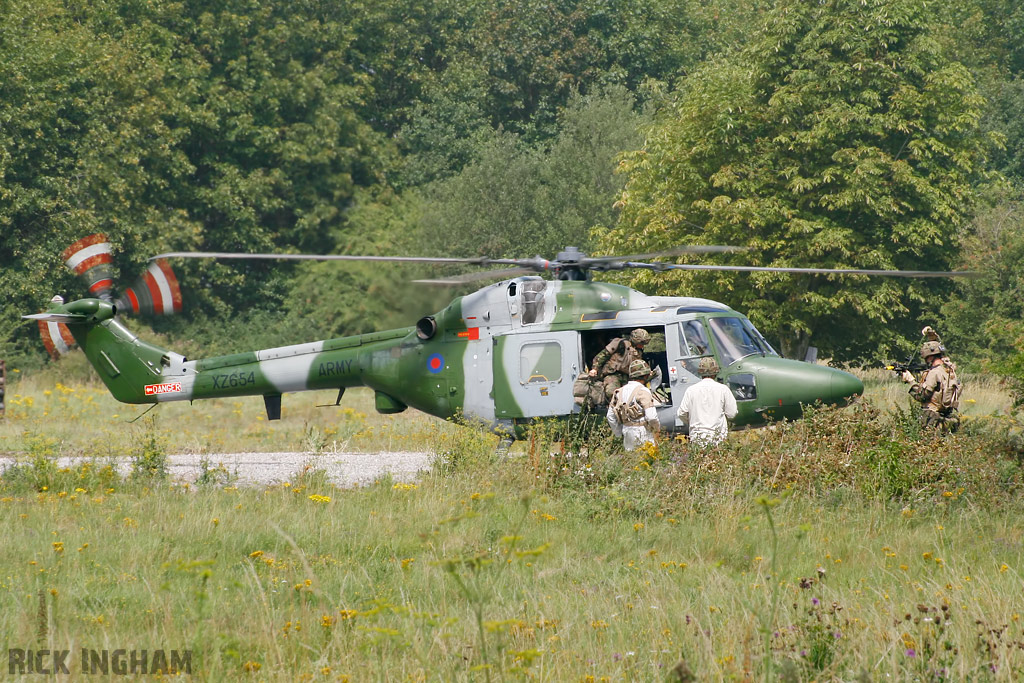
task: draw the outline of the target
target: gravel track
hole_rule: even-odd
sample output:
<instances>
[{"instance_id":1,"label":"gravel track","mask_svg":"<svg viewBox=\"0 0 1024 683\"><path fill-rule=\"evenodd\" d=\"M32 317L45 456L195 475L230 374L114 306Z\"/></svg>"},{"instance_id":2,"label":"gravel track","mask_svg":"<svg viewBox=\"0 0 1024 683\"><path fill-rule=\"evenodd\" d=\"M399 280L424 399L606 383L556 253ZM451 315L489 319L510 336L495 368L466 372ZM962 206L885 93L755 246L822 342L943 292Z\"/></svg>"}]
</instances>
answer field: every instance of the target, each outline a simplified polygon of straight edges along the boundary
<instances>
[{"instance_id":1,"label":"gravel track","mask_svg":"<svg viewBox=\"0 0 1024 683\"><path fill-rule=\"evenodd\" d=\"M340 487L349 487L366 485L389 473L396 481L411 482L431 466L432 453L407 451L374 453L314 453L292 452L204 454L177 454L167 456L167 469L172 480L193 483L200 476L204 459L212 470L222 466L234 486L263 486L287 481L307 467L324 471L331 482ZM74 467L89 459L63 457L57 460L58 468ZM124 475L131 471L131 457L115 458L118 471ZM5 469L17 461L11 457L0 457L0 469ZM100 459L96 464L105 464L108 460Z\"/></svg>"}]
</instances>

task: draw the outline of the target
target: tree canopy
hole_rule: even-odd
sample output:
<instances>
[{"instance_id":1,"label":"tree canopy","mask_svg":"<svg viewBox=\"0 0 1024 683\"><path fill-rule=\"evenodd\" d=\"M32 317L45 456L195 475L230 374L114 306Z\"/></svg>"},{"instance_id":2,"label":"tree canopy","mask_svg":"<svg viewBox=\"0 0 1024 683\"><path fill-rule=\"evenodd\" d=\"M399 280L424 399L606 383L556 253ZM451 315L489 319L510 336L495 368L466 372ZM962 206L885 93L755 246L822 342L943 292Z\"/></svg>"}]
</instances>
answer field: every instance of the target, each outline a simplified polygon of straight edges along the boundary
<instances>
[{"instance_id":1,"label":"tree canopy","mask_svg":"<svg viewBox=\"0 0 1024 683\"><path fill-rule=\"evenodd\" d=\"M624 168L630 178L621 199L622 222L602 235L601 245L609 251L665 248L682 244L721 244L749 246L741 261L750 265L929 270L946 270L957 264L956 235L971 214L974 188L986 173L988 141L979 124L984 103L968 69L944 56L926 0L826 0L819 2L779 0L746 46L709 62L683 83L671 104L649 131L644 148L628 156ZM771 273L678 274L674 279L644 273L631 279L645 290L690 292L727 301L746 313L759 325L780 338L785 354L800 357L811 339L827 353L850 352L851 329L860 345L881 343L889 331L883 324L908 313L908 303L928 297L927 283L890 278L799 276Z\"/></svg>"},{"instance_id":2,"label":"tree canopy","mask_svg":"<svg viewBox=\"0 0 1024 683\"><path fill-rule=\"evenodd\" d=\"M632 253L695 242L749 245L735 263L944 269L990 253L986 219L1022 199L1024 135L1020 120L1024 12L1014 0L969 0L949 6L926 0L467 0L325 2L321 0L99 0L85 4L51 0L0 0L0 290L0 356L43 362L37 334L19 315L41 309L55 292L78 297L83 289L60 264L60 251L83 236L102 230L114 242L122 285L134 280L154 253L170 250L304 251L426 255L549 256L568 245ZM452 293L408 295L407 280L427 273L375 268L182 260L175 263L187 302L183 317L151 323L197 353L239 350L399 324ZM950 316L965 338L1014 309L989 281L966 287L892 280L644 274L630 281L649 293L700 293L736 305L795 355L809 342L840 359L858 358L949 298L968 313ZM999 200L975 209L975 198L998 173L1006 177ZM980 352L996 354L996 348L971 341Z\"/></svg>"}]
</instances>

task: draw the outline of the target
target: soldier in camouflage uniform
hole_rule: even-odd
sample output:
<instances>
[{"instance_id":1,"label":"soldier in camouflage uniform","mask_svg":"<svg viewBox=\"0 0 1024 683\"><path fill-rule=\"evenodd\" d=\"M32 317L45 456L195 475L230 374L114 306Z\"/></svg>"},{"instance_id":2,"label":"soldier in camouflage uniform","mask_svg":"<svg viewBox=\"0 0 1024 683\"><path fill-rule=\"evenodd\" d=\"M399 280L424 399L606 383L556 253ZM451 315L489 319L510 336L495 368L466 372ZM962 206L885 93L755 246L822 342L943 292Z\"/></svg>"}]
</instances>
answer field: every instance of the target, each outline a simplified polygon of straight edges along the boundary
<instances>
[{"instance_id":1,"label":"soldier in camouflage uniform","mask_svg":"<svg viewBox=\"0 0 1024 683\"><path fill-rule=\"evenodd\" d=\"M921 419L922 426L927 428L938 427L946 431L954 431L959 425L958 403L962 387L956 375L955 366L948 358L944 357L943 348L940 342L933 340L924 342L919 353L928 367L919 380L909 371L903 371L902 378L904 382L911 384L910 393L923 407Z\"/></svg>"},{"instance_id":2,"label":"soldier in camouflage uniform","mask_svg":"<svg viewBox=\"0 0 1024 683\"><path fill-rule=\"evenodd\" d=\"M623 438L624 449L631 451L646 443L656 443L655 436L660 427L653 394L645 384L652 374L647 363L639 359L631 362L628 375L629 381L614 392L607 411L606 418L615 435Z\"/></svg>"},{"instance_id":3,"label":"soldier in camouflage uniform","mask_svg":"<svg viewBox=\"0 0 1024 683\"><path fill-rule=\"evenodd\" d=\"M638 327L632 331L628 338L620 337L614 339L594 357L589 374L601 380L603 384L606 398L609 402L615 391L626 384L628 380L629 368L634 361L642 359L643 348L650 340L650 335L648 331Z\"/></svg>"}]
</instances>

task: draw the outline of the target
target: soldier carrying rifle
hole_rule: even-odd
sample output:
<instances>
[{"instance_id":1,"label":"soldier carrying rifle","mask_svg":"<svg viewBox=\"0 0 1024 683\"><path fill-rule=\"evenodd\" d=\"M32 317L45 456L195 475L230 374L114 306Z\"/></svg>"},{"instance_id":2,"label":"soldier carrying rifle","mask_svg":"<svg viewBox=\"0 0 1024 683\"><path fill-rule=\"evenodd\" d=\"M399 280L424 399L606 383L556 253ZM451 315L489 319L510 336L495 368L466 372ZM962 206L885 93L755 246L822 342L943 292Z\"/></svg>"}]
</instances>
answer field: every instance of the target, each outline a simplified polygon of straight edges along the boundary
<instances>
[{"instance_id":1,"label":"soldier carrying rifle","mask_svg":"<svg viewBox=\"0 0 1024 683\"><path fill-rule=\"evenodd\" d=\"M959 426L959 399L962 392L962 385L957 376L955 364L948 357L936 331L931 326L923 328L922 333L926 340L922 345L919 353L925 364L924 372L917 378L906 365L895 368L902 371L901 377L905 383L911 384L910 393L913 398L922 404L921 425L926 428L939 428L945 431L955 431Z\"/></svg>"}]
</instances>

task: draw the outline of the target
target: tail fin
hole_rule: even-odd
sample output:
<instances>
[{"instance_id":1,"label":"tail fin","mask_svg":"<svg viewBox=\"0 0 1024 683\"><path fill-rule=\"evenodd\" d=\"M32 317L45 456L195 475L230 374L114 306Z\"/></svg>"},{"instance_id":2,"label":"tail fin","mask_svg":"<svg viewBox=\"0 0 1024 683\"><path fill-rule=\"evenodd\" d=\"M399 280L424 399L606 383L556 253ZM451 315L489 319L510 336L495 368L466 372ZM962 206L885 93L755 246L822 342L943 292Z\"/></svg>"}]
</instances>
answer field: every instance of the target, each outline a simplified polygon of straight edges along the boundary
<instances>
[{"instance_id":1,"label":"tail fin","mask_svg":"<svg viewBox=\"0 0 1024 683\"><path fill-rule=\"evenodd\" d=\"M127 403L152 403L158 400L152 391L147 392L145 387L162 384L164 376L172 365L179 366L184 359L180 355L142 341L115 319L117 309L114 304L98 299L83 299L55 306L45 313L22 316L27 319L65 324L109 390L117 400Z\"/></svg>"}]
</instances>

